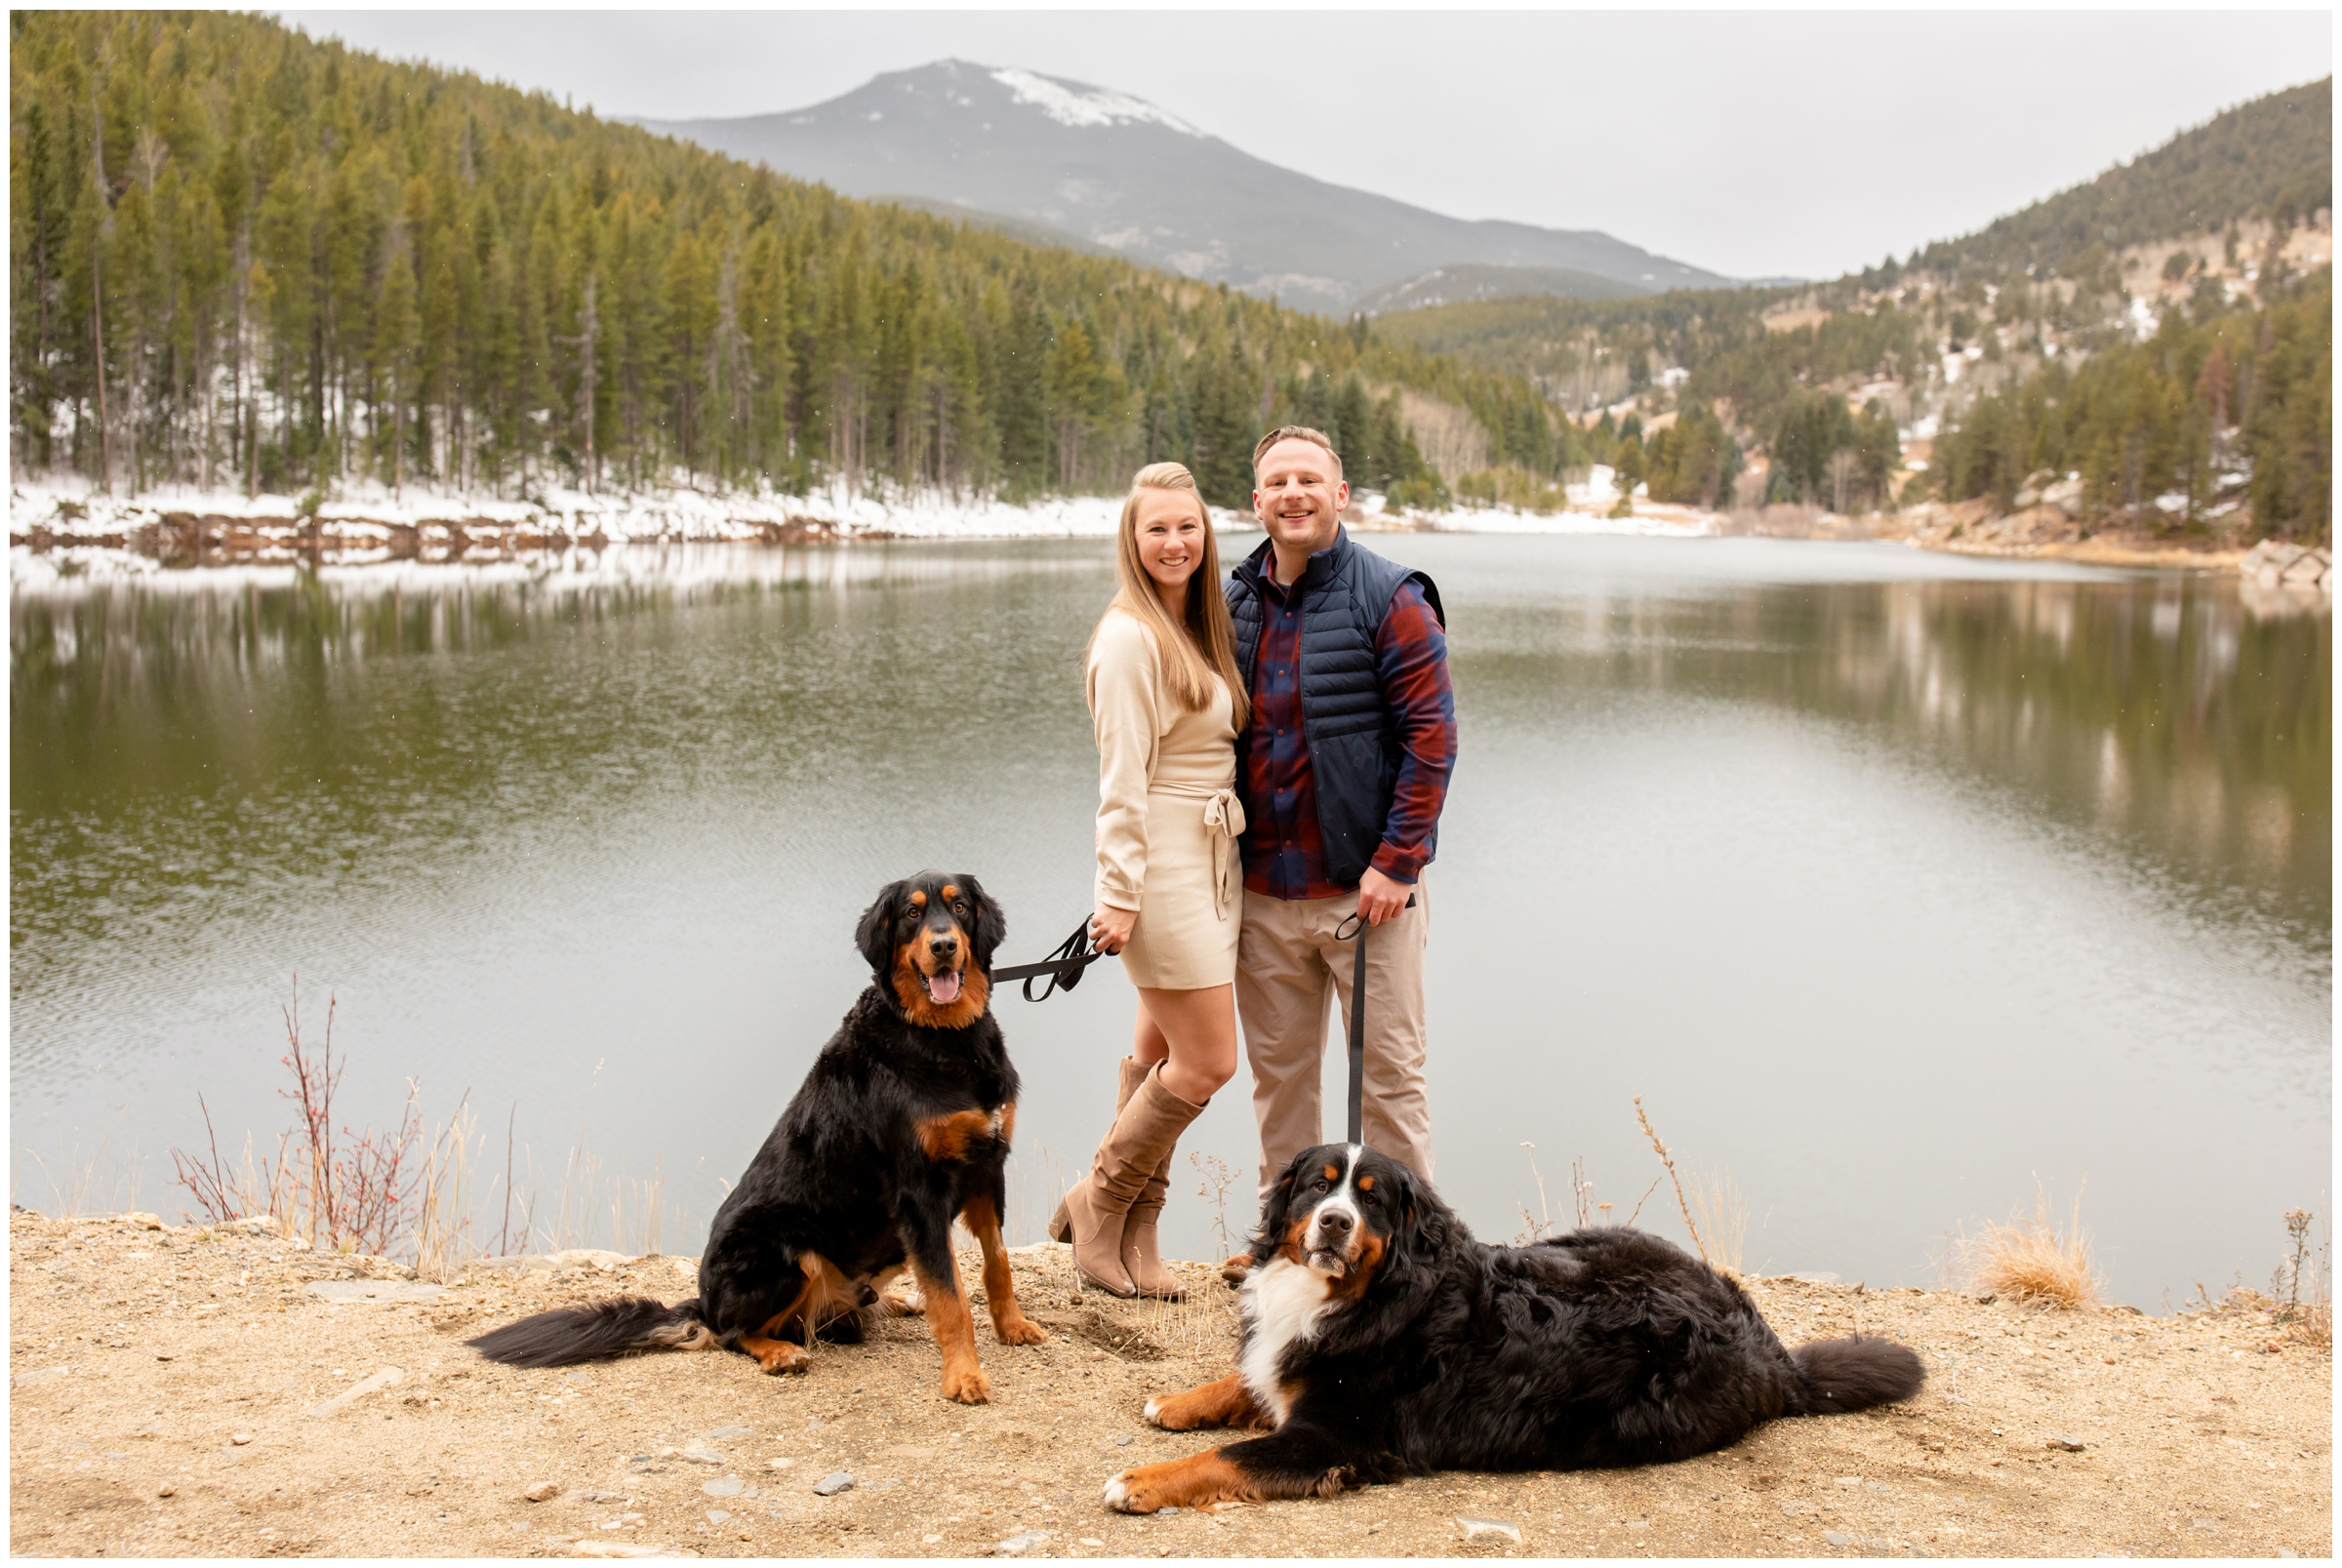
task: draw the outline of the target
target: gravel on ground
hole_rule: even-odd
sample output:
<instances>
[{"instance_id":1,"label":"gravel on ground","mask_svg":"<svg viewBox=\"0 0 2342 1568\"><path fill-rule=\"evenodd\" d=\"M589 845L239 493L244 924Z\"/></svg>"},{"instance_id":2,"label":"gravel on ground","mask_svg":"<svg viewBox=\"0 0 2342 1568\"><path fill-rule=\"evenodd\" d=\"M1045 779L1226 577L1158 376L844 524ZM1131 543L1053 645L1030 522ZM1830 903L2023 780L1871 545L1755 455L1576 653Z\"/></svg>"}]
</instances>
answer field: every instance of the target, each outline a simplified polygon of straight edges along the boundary
<instances>
[{"instance_id":1,"label":"gravel on ground","mask_svg":"<svg viewBox=\"0 0 2342 1568\"><path fill-rule=\"evenodd\" d=\"M1014 1255L1019 1299L1052 1342L1009 1348L978 1331L993 1402L964 1407L940 1397L938 1356L920 1318L879 1321L864 1346L820 1346L806 1374L770 1379L740 1354L664 1352L570 1370L514 1370L484 1363L463 1340L532 1310L625 1291L675 1300L693 1293L692 1260L577 1252L472 1268L437 1286L393 1264L292 1247L260 1221L225 1229L161 1226L149 1217L60 1221L18 1210L11 1219L11 1550L19 1555L716 1556L1834 1556L2331 1555L2331 1353L2281 1339L2262 1313L2226 1309L2159 1319L2129 1310L2039 1311L1940 1292L1761 1277L1747 1284L1784 1340L1883 1333L1920 1351L1930 1383L1911 1404L1860 1415L1776 1422L1726 1451L1674 1466L1605 1472L1447 1473L1313 1501L1122 1516L1102 1508L1101 1487L1120 1467L1209 1447L1211 1434L1153 1431L1140 1414L1149 1395L1225 1376L1233 1351L1235 1300L1206 1265L1177 1265L1191 1291L1186 1304L1121 1302L1075 1290L1064 1249L1044 1243Z\"/></svg>"}]
</instances>

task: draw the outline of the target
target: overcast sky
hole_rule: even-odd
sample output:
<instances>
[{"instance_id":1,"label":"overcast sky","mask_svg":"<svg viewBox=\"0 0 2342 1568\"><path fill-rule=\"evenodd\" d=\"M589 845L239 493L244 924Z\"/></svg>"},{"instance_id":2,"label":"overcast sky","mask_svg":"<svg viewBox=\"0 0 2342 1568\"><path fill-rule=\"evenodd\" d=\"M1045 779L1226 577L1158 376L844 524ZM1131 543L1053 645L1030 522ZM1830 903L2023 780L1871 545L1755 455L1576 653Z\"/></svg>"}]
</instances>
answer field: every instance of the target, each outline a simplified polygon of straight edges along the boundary
<instances>
[{"instance_id":1,"label":"overcast sky","mask_svg":"<svg viewBox=\"0 0 2342 1568\"><path fill-rule=\"evenodd\" d=\"M949 57L1036 71L1141 96L1252 154L1310 175L1461 217L1595 229L1728 276L1829 276L1967 231L2150 147L2240 101L2332 71L2332 15L2324 9L2282 12L1891 13L950 12L281 12L286 20L374 52L431 61L567 96L607 115L677 118L747 115L820 103L884 72Z\"/></svg>"}]
</instances>

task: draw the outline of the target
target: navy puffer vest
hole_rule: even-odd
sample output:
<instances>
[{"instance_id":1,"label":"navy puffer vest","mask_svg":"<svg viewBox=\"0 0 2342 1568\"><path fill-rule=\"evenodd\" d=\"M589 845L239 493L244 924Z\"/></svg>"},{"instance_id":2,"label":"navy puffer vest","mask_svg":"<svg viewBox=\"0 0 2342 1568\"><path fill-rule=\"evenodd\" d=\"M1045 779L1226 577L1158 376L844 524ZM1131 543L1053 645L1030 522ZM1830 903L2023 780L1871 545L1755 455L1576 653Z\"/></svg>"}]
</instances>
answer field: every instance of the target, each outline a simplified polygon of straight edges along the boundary
<instances>
[{"instance_id":1,"label":"navy puffer vest","mask_svg":"<svg viewBox=\"0 0 2342 1568\"><path fill-rule=\"evenodd\" d=\"M1334 545L1312 556L1301 581L1303 625L1300 669L1304 737L1311 762L1328 880L1345 888L1358 884L1384 835L1404 755L1394 717L1377 677L1375 640L1400 584L1416 582L1444 629L1444 610L1433 580L1353 543L1346 529L1338 529ZM1261 594L1273 544L1267 541L1233 570L1226 589L1240 668L1249 693L1265 617ZM1238 738L1237 778L1244 779L1246 735ZM1435 828L1425 855L1435 850Z\"/></svg>"}]
</instances>

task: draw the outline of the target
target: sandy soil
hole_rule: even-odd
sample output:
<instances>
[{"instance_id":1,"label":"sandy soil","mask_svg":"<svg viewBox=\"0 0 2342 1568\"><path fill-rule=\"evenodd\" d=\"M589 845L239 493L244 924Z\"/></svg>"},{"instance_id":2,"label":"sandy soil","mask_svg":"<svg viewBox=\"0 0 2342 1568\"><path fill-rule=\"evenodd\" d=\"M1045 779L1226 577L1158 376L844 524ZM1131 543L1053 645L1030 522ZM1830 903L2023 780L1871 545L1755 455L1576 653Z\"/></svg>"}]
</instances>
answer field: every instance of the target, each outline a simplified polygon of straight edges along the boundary
<instances>
[{"instance_id":1,"label":"sandy soil","mask_svg":"<svg viewBox=\"0 0 2342 1568\"><path fill-rule=\"evenodd\" d=\"M2328 1555L2331 1550L2331 1362L2241 1311L2155 1319L2122 1309L2045 1314L1942 1293L1763 1279L1751 1287L1784 1339L1884 1332L1921 1350L1931 1383L1912 1405L1859 1416L1774 1423L1729 1451L1673 1467L1606 1473L1445 1474L1317 1501L1126 1518L1101 1508L1101 1485L1122 1466L1193 1452L1209 1438L1150 1430L1139 1416L1147 1395L1223 1376L1231 1361L1233 1297L1200 1265L1187 1305L1123 1304L1074 1292L1062 1250L1044 1245L1017 1255L1019 1298L1054 1341L1015 1349L979 1338L995 1402L958 1407L937 1396L938 1359L920 1319L882 1322L864 1347L822 1347L806 1375L770 1380L737 1354L664 1353L583 1369L522 1372L483 1364L461 1340L522 1313L625 1288L673 1299L691 1290L688 1261L576 1255L423 1287L395 1266L298 1251L265 1234L153 1227L137 1220L60 1222L20 1211L11 1218L11 1551L28 1555L982 1555L1008 1547L1027 1555ZM815 1484L842 1470L853 1488L825 1498Z\"/></svg>"}]
</instances>

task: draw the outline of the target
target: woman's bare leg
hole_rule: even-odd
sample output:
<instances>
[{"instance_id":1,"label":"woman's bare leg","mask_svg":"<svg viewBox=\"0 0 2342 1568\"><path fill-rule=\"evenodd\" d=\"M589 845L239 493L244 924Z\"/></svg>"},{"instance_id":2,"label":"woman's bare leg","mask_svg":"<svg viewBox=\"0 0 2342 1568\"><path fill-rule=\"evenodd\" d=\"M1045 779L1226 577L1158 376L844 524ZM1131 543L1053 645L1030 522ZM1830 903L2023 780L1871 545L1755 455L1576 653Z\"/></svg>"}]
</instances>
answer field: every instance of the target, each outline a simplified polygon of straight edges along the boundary
<instances>
[{"instance_id":1,"label":"woman's bare leg","mask_svg":"<svg viewBox=\"0 0 2342 1568\"><path fill-rule=\"evenodd\" d=\"M1134 1055L1142 1065L1166 1062L1159 1078L1164 1089L1196 1106L1206 1102L1234 1075L1237 1057L1237 1031L1232 984L1195 989L1137 987L1140 1003L1134 1034Z\"/></svg>"}]
</instances>

